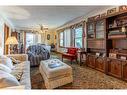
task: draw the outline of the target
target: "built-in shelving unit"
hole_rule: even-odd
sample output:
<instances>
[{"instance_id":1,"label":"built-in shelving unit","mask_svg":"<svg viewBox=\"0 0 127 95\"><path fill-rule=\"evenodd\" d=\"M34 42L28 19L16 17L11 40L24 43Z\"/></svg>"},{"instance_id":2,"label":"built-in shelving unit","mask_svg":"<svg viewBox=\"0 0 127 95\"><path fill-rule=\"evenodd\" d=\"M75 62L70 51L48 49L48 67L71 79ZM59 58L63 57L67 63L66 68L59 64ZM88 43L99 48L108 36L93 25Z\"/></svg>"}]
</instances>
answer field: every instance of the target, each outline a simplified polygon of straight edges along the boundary
<instances>
[{"instance_id":1,"label":"built-in shelving unit","mask_svg":"<svg viewBox=\"0 0 127 95\"><path fill-rule=\"evenodd\" d=\"M106 74L116 77L120 79L127 80L127 11L123 12L117 12L111 15L109 15L103 18L90 20L90 22L88 19L87 26L87 63L86 61L87 65L88 66L92 68L103 72Z\"/></svg>"}]
</instances>

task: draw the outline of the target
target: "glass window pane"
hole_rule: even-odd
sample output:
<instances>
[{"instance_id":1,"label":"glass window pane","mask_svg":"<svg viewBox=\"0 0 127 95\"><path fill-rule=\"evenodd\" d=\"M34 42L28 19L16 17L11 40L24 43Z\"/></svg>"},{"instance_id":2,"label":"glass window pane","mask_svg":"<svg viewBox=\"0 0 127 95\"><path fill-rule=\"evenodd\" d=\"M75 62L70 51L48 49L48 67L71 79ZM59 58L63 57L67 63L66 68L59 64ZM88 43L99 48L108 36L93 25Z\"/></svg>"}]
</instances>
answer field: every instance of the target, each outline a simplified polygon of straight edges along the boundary
<instances>
[{"instance_id":1,"label":"glass window pane","mask_svg":"<svg viewBox=\"0 0 127 95\"><path fill-rule=\"evenodd\" d=\"M60 46L63 46L63 36L64 32L61 32L60 35Z\"/></svg>"},{"instance_id":2,"label":"glass window pane","mask_svg":"<svg viewBox=\"0 0 127 95\"><path fill-rule=\"evenodd\" d=\"M78 38L76 39L75 40L75 47L82 48L82 38Z\"/></svg>"},{"instance_id":3,"label":"glass window pane","mask_svg":"<svg viewBox=\"0 0 127 95\"><path fill-rule=\"evenodd\" d=\"M70 47L71 45L71 30L69 29L65 29L64 34L64 46L66 47Z\"/></svg>"},{"instance_id":4,"label":"glass window pane","mask_svg":"<svg viewBox=\"0 0 127 95\"><path fill-rule=\"evenodd\" d=\"M27 49L30 45L34 44L34 34L30 33L26 33L26 47Z\"/></svg>"},{"instance_id":5,"label":"glass window pane","mask_svg":"<svg viewBox=\"0 0 127 95\"><path fill-rule=\"evenodd\" d=\"M75 38L82 37L83 32L82 27L78 27L80 28L76 28L75 31Z\"/></svg>"}]
</instances>

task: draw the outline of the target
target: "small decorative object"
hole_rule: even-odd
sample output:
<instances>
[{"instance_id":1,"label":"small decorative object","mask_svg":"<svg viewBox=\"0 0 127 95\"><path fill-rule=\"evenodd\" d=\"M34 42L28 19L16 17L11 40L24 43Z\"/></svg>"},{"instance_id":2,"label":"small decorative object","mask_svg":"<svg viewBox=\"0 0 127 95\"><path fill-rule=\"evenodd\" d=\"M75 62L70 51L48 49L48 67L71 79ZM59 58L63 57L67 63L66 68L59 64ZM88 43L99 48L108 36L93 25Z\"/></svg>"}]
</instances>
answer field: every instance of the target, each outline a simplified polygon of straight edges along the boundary
<instances>
[{"instance_id":1,"label":"small decorative object","mask_svg":"<svg viewBox=\"0 0 127 95\"><path fill-rule=\"evenodd\" d=\"M114 26L111 24L109 24L109 28L112 28Z\"/></svg>"},{"instance_id":2,"label":"small decorative object","mask_svg":"<svg viewBox=\"0 0 127 95\"><path fill-rule=\"evenodd\" d=\"M126 60L126 57L125 56L121 56L120 59L125 60Z\"/></svg>"},{"instance_id":3,"label":"small decorative object","mask_svg":"<svg viewBox=\"0 0 127 95\"><path fill-rule=\"evenodd\" d=\"M104 53L103 52L102 57L105 57L106 55L106 53Z\"/></svg>"},{"instance_id":4,"label":"small decorative object","mask_svg":"<svg viewBox=\"0 0 127 95\"><path fill-rule=\"evenodd\" d=\"M107 15L111 15L115 13L116 13L116 8L111 8L113 9L107 10Z\"/></svg>"},{"instance_id":5,"label":"small decorative object","mask_svg":"<svg viewBox=\"0 0 127 95\"><path fill-rule=\"evenodd\" d=\"M116 58L116 54L114 53L109 53L109 57L112 58Z\"/></svg>"},{"instance_id":6,"label":"small decorative object","mask_svg":"<svg viewBox=\"0 0 127 95\"><path fill-rule=\"evenodd\" d=\"M97 56L100 56L100 53L96 53Z\"/></svg>"},{"instance_id":7,"label":"small decorative object","mask_svg":"<svg viewBox=\"0 0 127 95\"><path fill-rule=\"evenodd\" d=\"M114 22L113 27L117 27L117 23L115 19Z\"/></svg>"},{"instance_id":8,"label":"small decorative object","mask_svg":"<svg viewBox=\"0 0 127 95\"><path fill-rule=\"evenodd\" d=\"M119 6L119 12L127 11L127 5L122 5L124 6Z\"/></svg>"},{"instance_id":9,"label":"small decorative object","mask_svg":"<svg viewBox=\"0 0 127 95\"><path fill-rule=\"evenodd\" d=\"M121 31L122 32L126 32L126 30L125 26L122 26Z\"/></svg>"},{"instance_id":10,"label":"small decorative object","mask_svg":"<svg viewBox=\"0 0 127 95\"><path fill-rule=\"evenodd\" d=\"M47 34L47 40L50 40L50 34Z\"/></svg>"},{"instance_id":11,"label":"small decorative object","mask_svg":"<svg viewBox=\"0 0 127 95\"><path fill-rule=\"evenodd\" d=\"M104 14L100 14L100 16L101 18L106 17L106 13L102 13Z\"/></svg>"}]
</instances>

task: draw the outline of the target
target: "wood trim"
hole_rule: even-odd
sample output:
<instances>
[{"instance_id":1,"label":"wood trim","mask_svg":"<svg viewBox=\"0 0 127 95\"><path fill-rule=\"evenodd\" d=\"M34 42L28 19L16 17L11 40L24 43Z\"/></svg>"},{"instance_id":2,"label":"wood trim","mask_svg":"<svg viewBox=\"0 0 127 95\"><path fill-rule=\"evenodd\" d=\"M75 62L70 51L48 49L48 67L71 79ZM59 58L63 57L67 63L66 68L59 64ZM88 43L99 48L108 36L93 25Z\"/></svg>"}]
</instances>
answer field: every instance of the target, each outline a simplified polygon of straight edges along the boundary
<instances>
[{"instance_id":1,"label":"wood trim","mask_svg":"<svg viewBox=\"0 0 127 95\"><path fill-rule=\"evenodd\" d=\"M9 52L9 46L7 45L5 45L6 41L9 36L9 28L5 23L4 25L4 54L8 54Z\"/></svg>"},{"instance_id":2,"label":"wood trim","mask_svg":"<svg viewBox=\"0 0 127 95\"><path fill-rule=\"evenodd\" d=\"M24 53L26 53L26 32L24 32L24 44L23 42L24 46Z\"/></svg>"}]
</instances>

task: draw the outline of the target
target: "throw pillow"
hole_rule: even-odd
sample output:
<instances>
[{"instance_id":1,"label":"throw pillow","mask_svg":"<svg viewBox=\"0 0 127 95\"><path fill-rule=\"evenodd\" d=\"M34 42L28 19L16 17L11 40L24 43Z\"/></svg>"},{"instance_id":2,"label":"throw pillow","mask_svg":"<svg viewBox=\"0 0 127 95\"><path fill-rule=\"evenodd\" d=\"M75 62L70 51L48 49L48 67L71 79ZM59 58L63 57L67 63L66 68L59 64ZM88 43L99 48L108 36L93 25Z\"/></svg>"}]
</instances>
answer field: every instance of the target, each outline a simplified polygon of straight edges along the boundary
<instances>
[{"instance_id":1,"label":"throw pillow","mask_svg":"<svg viewBox=\"0 0 127 95\"><path fill-rule=\"evenodd\" d=\"M12 60L13 64L17 64L22 62L21 61L14 59L16 58L10 57L8 57Z\"/></svg>"},{"instance_id":2,"label":"throw pillow","mask_svg":"<svg viewBox=\"0 0 127 95\"><path fill-rule=\"evenodd\" d=\"M20 84L16 78L12 75L3 71L0 70L0 88L2 88L14 86L19 86Z\"/></svg>"},{"instance_id":3,"label":"throw pillow","mask_svg":"<svg viewBox=\"0 0 127 95\"><path fill-rule=\"evenodd\" d=\"M13 68L13 64L11 59L6 56L0 56L0 63L1 63L7 66L11 69Z\"/></svg>"},{"instance_id":4,"label":"throw pillow","mask_svg":"<svg viewBox=\"0 0 127 95\"><path fill-rule=\"evenodd\" d=\"M7 72L7 73L11 73L12 70L10 68L3 64L0 64L0 70Z\"/></svg>"},{"instance_id":5,"label":"throw pillow","mask_svg":"<svg viewBox=\"0 0 127 95\"><path fill-rule=\"evenodd\" d=\"M24 72L13 72L11 73L19 82L21 80L23 73Z\"/></svg>"}]
</instances>

